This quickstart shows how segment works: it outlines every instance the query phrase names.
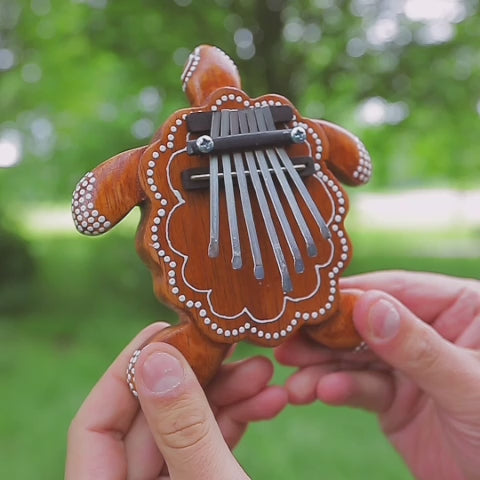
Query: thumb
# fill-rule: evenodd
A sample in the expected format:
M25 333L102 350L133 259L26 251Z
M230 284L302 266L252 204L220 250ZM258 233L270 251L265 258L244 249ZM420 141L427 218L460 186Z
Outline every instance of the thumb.
M143 349L136 366L136 385L141 406L157 445L167 464L171 479L180 480L192 479L205 480L227 478L242 480L249 479L233 456L224 440L205 395L192 370L180 352L170 345L163 343L151 343Z
M454 410L459 408L458 398L468 398L472 383L478 382L478 361L474 361L471 352L447 341L430 326L417 317L396 299L380 291L368 291L359 298L353 312L353 320L360 334L371 349L387 363L408 377L442 406Z

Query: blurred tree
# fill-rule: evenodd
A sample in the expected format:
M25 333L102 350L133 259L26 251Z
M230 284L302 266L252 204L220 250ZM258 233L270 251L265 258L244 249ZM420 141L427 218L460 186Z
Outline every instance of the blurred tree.
M20 155L21 163L14 169L0 172L0 197L5 202L67 200L74 185L83 172L117 152L146 142L170 112L187 105L178 80L188 53L199 43L214 43L229 53L239 66L247 92L253 96L272 91L289 96L307 115L327 118L360 133L376 161L375 186L446 183L468 185L476 181L479 169L480 146L477 141L480 118L480 29L478 0L271 0L178 0L130 2L126 0L0 0L0 164L8 165Z
M35 263L28 246L27 242L10 228L6 226L4 221L0 221L0 316L6 313L23 311L29 307L30 303L27 299L31 298L34 276L35 278Z

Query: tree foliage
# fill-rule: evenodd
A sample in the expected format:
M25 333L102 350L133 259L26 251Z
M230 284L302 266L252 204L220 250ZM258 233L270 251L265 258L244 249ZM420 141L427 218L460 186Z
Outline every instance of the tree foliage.
M21 151L21 162L17 167L0 171L0 196L3 200L36 201L67 200L77 179L87 170L120 151L146 143L153 132L170 113L187 105L178 80L188 53L199 43L216 44L230 54L239 66L246 91L252 96L273 92L287 95L308 116L323 117L347 127L361 136L371 152L376 166L374 187L444 184L470 186L479 175L480 146L477 140L480 120L480 29L478 0L290 0L167 0L160 2L156 0L0 0L0 141L14 143Z
M29 307L30 303L27 299L31 300L33 283L35 279L36 269L34 259L30 252L28 243L14 231L8 228L1 221L0 223L0 303L0 316L6 313L23 311Z

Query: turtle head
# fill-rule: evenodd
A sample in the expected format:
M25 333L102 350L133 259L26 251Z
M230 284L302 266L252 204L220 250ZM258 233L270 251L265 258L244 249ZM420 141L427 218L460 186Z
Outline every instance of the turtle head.
M220 88L227 87L241 88L241 82L237 67L228 55L218 48L213 46L205 45L201 45L194 50L190 55L181 78L183 83L183 88L192 106L200 106L206 103L209 96L214 92Z

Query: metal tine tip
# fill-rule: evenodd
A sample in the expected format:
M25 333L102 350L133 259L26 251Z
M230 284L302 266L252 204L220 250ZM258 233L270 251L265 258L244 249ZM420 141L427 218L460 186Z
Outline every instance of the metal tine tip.
M304 200L315 219L319 227L323 237L327 239L331 238L331 234L326 223L306 187L300 176L294 167L289 156L283 147L276 147L275 149L279 158L289 174L295 185L301 194ZM266 113L270 127L271 127L271 122L273 122L273 118L271 119L271 113L269 109L263 108ZM270 117L268 117L269 113Z
M233 269L238 269L242 268L242 259L237 218L235 200L235 195L233 185L231 167L231 159L229 153L223 153L221 156L222 160L225 195L227 210L227 214L230 232L231 247L232 253L232 260L231 260ZM221 110L221 122L220 137L227 137L230 133L230 116L232 112L229 110Z
M275 173L285 195L294 217L298 225L305 242L307 249L307 254L311 257L317 256L318 252L315 242L301 210L285 174L286 167L280 165L280 160L275 149L269 148L266 152ZM262 107L266 128L270 130L275 128L275 124L269 107ZM293 168L295 167L292 162Z
M286 239L289 248L294 260L294 268L297 273L302 273L305 267L301 253L287 218L276 187L269 169L265 155L262 150L256 150L255 152L261 171L262 177L265 183L269 195ZM257 124L259 130L264 131L267 129L263 114L263 110L258 108L253 112L247 116L250 128L257 129Z
M281 279L283 291L288 293L293 290L293 287L284 256L275 228L268 204L259 175L254 153L250 151L246 151L245 156L251 179L266 229L274 254ZM251 127L256 128L255 123L255 117L253 117L253 126L247 119L247 112L243 111L239 111L239 124L241 133L247 133Z
M313 200L304 183L298 173L293 167L291 161L284 148L276 148L276 151L283 164L286 168L291 178L300 192L303 198L316 221L324 238L329 240L331 237L331 233L317 206Z

